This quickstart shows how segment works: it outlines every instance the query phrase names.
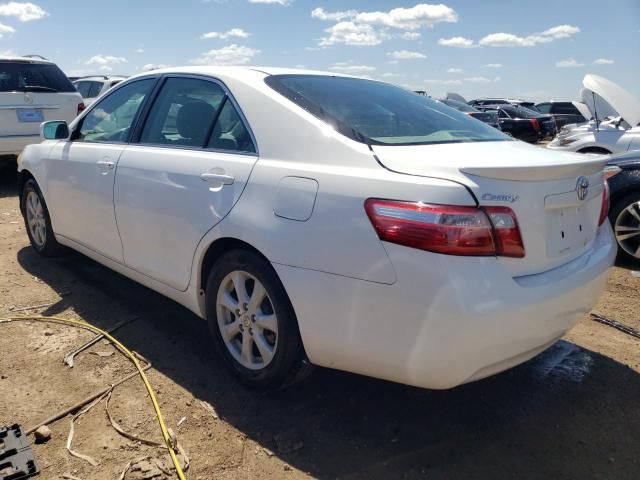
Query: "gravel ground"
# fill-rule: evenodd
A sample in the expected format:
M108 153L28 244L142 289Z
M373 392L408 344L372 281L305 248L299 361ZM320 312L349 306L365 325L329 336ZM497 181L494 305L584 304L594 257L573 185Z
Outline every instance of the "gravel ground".
M137 319L116 332L117 338L153 363L148 376L156 391L166 422L175 432L191 460L188 479L258 478L263 479L335 478L346 479L394 478L640 479L640 340L585 318L560 342L528 363L497 376L448 391L427 391L330 370L320 370L302 383L283 391L261 395L237 385L212 350L205 324L184 308L80 255L51 260L40 258L29 246L19 213L13 174L4 173L0 189L0 315L35 313L81 319L104 329L126 319ZM0 425L19 423L27 427L132 372L130 363L103 341L77 357L73 370L62 364L63 355L92 337L90 333L59 325L20 323L0 326ZM80 479L115 480L128 462L145 456L167 462L163 451L122 437L110 426L103 401L76 421L73 449L96 459L96 466L71 456L65 448L70 424L70 417L51 423L52 440L33 447L44 479L62 479L66 473ZM143 384L136 377L115 389L109 408L114 419L127 431L152 440L162 440ZM607 289L595 311L640 329L640 279L631 275L632 266L613 267ZM128 473L126 479L172 478L154 469ZM32 305L47 305L33 310L16 311ZM203 407L202 400L212 406L216 415Z

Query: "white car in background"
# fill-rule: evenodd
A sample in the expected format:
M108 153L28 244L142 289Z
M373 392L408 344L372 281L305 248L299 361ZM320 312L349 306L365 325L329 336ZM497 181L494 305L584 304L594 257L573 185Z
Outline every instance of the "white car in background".
M0 156L12 157L19 154L27 144L40 143L40 124L45 121L54 120L64 120L70 123L84 107L82 98L65 75L54 63L40 57L18 57L0 56Z
M241 379L257 387L287 384L308 362L426 388L448 388L495 374L532 358L562 337L598 300L617 249L607 217L608 199L601 158L554 152L522 143L443 104L390 84L328 73L273 68L225 67L187 67L158 70L132 77L105 94L73 123L51 122L43 125L43 144L27 147L19 161L20 203L31 244L43 256L53 256L68 246L171 298L207 320L222 357Z
M83 98L86 106L91 105L99 96L127 78L124 76L92 76L88 77L83 77L74 81L73 84Z
M640 101L635 97L611 81L599 76L589 74L584 77L583 83L584 89L582 93L583 100L587 105L594 120L582 125L567 125L547 147L551 149L570 151L581 153L596 153L600 154L623 153L629 150L640 149ZM605 122L601 121L605 116L609 119Z

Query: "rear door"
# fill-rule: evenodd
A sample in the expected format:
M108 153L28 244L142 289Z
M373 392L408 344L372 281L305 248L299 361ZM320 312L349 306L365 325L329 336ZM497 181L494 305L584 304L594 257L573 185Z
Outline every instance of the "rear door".
M117 222L124 249L124 259L127 266L179 290L185 290L189 282L193 257L197 245L206 232L223 219L240 197L257 158L256 147L248 127L237 106L222 84L209 78L182 76L169 76L165 81L147 116L137 142L127 147L118 164L115 186L115 207Z
M46 189L55 232L73 240L112 260L123 262L122 248L115 220L113 200L113 191L116 165L126 145L138 111L155 83L156 78L146 78L125 85L99 101L82 119L72 134L71 141L58 142L52 149L45 164L48 173L44 176L47 182Z
M67 78L55 64L24 61L0 61L0 137L21 136L35 136L39 134L39 126L41 122L51 120L65 120L69 122L74 119L78 112L78 106L82 101L81 97Z

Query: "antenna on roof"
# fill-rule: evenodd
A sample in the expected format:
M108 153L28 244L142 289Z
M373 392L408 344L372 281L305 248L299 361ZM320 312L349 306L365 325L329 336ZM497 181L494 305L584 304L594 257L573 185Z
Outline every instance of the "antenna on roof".
M41 55L37 54L26 54L28 55L23 55L24 58L37 58L43 60L48 60L48 59Z

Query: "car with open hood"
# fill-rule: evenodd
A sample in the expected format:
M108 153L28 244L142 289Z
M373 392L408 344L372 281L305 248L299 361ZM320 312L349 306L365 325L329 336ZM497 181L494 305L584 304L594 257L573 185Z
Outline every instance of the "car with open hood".
M593 121L583 125L563 129L552 142L547 145L550 149L570 151L581 153L598 153L602 154L621 153L631 150L640 149L640 100L618 85L603 77L591 74L584 76L582 96L593 117ZM606 117L609 119L606 123L601 120Z
M19 159L20 206L31 245L42 257L56 256L69 247L179 302L207 321L220 357L241 380L257 387L275 387L298 379L311 364L428 388L448 388L493 375L530 359L559 340L598 300L617 250L607 216L608 198L603 175L604 159L544 149L521 142L446 105L392 84L332 73L273 68L191 66L156 70L131 77L107 92L70 124L58 120L42 125L42 143L28 146Z

